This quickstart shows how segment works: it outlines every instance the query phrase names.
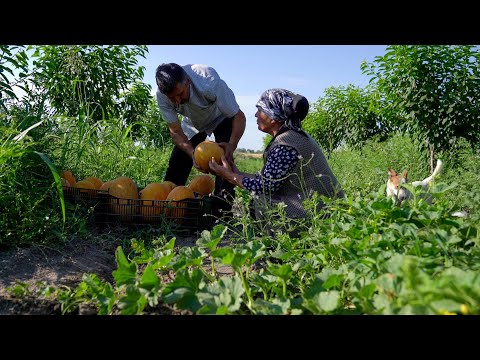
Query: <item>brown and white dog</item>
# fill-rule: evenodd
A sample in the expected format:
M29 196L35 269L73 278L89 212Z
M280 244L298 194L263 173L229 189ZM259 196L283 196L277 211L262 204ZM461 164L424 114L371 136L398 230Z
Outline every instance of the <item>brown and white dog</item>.
M386 190L387 197L391 197L394 202L398 205L404 200L413 198L412 192L401 185L406 184L408 180L407 176L408 172L406 171L402 174L398 173L398 175L394 169L388 168L388 178ZM432 174L428 177L421 181L415 181L410 184L414 187L422 186L422 196L429 205L432 201L432 197L427 194L427 190L429 185L434 179L438 175L443 171L443 162L438 158L437 164ZM454 217L463 218L468 216L468 212L463 210L452 212L450 215Z
M403 184L407 184L408 180L408 172L406 171L402 174L397 172L389 167L388 172L388 179L387 183L386 192L387 197L391 197L394 202L398 205L404 200L408 199L413 198L412 194L409 190L402 186ZM428 177L421 181L415 181L411 183L413 187L421 186L425 192L428 188L428 186L438 174L440 174L443 169L443 162L438 158L437 164L432 174ZM431 204L432 198L428 196L424 198L427 203Z

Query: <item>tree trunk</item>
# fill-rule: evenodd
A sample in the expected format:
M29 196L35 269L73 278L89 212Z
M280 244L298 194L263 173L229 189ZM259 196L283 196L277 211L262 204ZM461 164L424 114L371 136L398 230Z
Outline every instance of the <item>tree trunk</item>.
M433 173L434 169L434 145L432 144L430 144L430 166L431 168L430 173Z

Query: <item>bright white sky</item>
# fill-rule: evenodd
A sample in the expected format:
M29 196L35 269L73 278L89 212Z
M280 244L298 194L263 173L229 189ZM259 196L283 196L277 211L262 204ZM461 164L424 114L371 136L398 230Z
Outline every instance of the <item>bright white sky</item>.
M386 45L154 45L150 45L146 59L140 59L139 65L146 67L144 82L150 84L156 92L155 71L158 64L173 62L181 65L197 63L209 65L215 69L221 77L233 91L239 104L247 119L246 130L237 147L261 151L265 134L257 128L255 115L256 109L255 105L262 92L270 88L284 88L306 96L311 105L324 95L324 89L333 86L346 86L350 84L363 87L368 84L369 78L361 72L360 66L362 61L372 62L376 56L381 56L385 54Z

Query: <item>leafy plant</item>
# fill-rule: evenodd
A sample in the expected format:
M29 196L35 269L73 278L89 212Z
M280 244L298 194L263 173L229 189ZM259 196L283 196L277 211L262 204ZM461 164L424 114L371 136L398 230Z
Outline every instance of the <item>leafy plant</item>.
M118 117L120 108L117 104L125 93L123 101L128 124L135 122L138 115L137 111L142 111L150 99L149 86L138 82L143 79L144 67L136 67L139 56L143 58L148 50L146 46L61 45L57 46L31 46L27 49L34 50L32 57L34 66L33 81L38 89L37 91L45 93L52 107L60 114L73 117L79 114L79 103L86 109L87 121L94 121L107 118Z
M462 137L473 147L478 146L480 139L480 105L477 100L480 96L480 53L476 46L464 45L445 46L417 45L396 45L387 47L385 55L377 57L373 63L362 63L362 72L373 77L370 81L375 83L378 90L385 98L390 114L399 114L403 119L402 130L413 135L423 149L431 151L431 167L433 171L433 152L450 152L455 150Z

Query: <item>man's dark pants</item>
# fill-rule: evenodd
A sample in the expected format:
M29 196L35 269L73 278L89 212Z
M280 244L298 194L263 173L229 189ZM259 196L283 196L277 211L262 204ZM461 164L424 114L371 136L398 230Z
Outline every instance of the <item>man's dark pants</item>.
M164 180L173 182L177 185L185 185L193 166L193 159L184 152L174 145ZM235 193L234 190L234 185L220 177L216 176L215 179L215 186L214 195L216 195L227 199L227 201L220 204L222 211L230 211ZM217 143L230 141L233 117L224 119L213 132ZM200 143L206 139L207 135L205 132L200 132L192 137L190 140L194 148Z

